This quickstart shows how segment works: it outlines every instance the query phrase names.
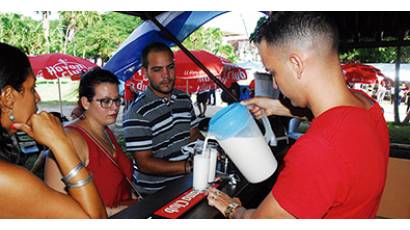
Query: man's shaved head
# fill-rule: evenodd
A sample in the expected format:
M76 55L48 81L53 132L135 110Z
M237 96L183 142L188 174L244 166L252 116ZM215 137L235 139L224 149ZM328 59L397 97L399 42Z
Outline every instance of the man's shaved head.
M322 47L328 47L331 51L338 52L338 32L335 24L322 14L314 12L274 12L266 21L257 31L254 41L259 44L262 40L266 41L268 45L276 46L289 45L302 45L304 46L315 43L320 43Z

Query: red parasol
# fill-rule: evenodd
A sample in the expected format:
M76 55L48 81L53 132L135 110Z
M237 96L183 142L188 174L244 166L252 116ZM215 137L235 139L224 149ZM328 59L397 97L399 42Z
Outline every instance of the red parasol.
M190 93L196 92L200 89L209 89L217 87L215 83L190 59L182 51L178 51L173 55L175 56L176 74L176 79L175 88ZM232 82L247 79L246 70L232 63L228 60L205 51L201 50L199 51L191 51L193 55L197 58L223 83L229 87ZM125 87L133 85L140 86L137 90L143 90L146 88L141 85L148 85L148 81L138 74L132 77L125 83Z
M64 77L69 77L73 80L79 80L82 73L96 66L97 65L85 59L64 54L58 53L54 53L52 54L46 54L35 56L30 56L29 59L33 69L34 73L37 77L42 77L46 79L52 80Z
M42 77L49 80L58 80L58 87L60 106L60 111L63 115L62 107L62 103L60 83L60 78L68 77L72 80L80 80L81 74L94 67L97 65L85 59L64 54L58 53L51 54L46 54L35 56L30 56L29 59L35 75L37 77Z
M342 68L344 75L346 81L352 83L357 83L372 84L378 82L379 78L385 79L386 78L384 74L377 68L373 66L369 65L353 63L351 64L342 64Z

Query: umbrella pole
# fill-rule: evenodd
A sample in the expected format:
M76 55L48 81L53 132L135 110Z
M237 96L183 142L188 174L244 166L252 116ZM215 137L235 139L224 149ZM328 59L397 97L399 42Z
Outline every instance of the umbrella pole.
M188 79L186 79L186 93L189 94L188 85Z
M57 77L58 83L58 90L59 96L60 108L60 112L61 116L63 116L62 103L61 91L60 84L60 79L61 78Z
M148 13L144 15L153 22L161 31L165 33L165 35L177 45L191 60L207 74L210 79L214 81L217 85L225 91L229 97L231 97L234 101L238 102L239 100L238 99L240 98L236 98L228 88L218 79L189 51L172 33L168 31L168 29L163 26L156 18L152 16Z

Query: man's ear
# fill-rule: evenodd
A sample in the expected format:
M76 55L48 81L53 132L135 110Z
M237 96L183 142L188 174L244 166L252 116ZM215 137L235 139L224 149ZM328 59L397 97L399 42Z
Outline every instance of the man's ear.
M304 62L302 58L299 54L295 53L293 53L289 55L289 60L291 64L292 67L296 73L297 74L297 78L300 79L304 70Z
M6 109L11 110L14 104L15 100L14 92L16 91L15 89L10 86L5 86L1 91L0 95L0 99L1 107L2 109Z
M84 96L82 96L80 100L81 104L85 110L88 110L90 103L86 97Z

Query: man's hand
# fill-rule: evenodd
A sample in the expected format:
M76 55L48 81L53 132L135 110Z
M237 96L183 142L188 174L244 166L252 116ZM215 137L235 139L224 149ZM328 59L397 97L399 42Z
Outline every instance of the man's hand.
M240 102L244 105L246 105L256 118L259 119L263 116L264 112L267 116L276 115L287 116L291 116L291 115L289 111L285 106L281 104L279 100L270 98L268 97L256 97Z

